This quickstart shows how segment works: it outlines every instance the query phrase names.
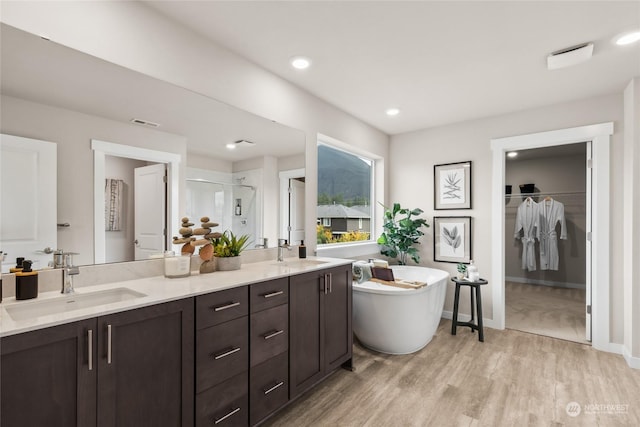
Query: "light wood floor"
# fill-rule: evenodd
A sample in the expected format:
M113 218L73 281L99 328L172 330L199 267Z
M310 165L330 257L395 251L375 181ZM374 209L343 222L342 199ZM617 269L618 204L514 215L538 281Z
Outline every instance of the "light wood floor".
M512 330L501 331L485 328L485 342L481 344L468 328L460 328L456 337L450 334L451 321L443 320L432 342L419 352L403 356L392 356L368 351L358 344L354 345L355 372L340 370L264 424L270 426L490 426L640 426L640 371L629 368L621 356L597 351L588 346ZM573 418L567 414L566 407L572 401L581 405L581 413ZM586 406L622 404L619 413L607 413L603 407Z
M586 294L584 290L517 283L505 282L505 324L507 328L583 343L587 343L585 333L585 302Z

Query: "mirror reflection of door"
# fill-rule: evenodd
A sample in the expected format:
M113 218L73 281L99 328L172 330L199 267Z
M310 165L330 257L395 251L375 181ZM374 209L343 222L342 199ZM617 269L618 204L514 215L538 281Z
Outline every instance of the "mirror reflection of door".
M289 179L289 233L288 240L293 244L299 244L300 241L304 240L305 234L304 226L305 210L305 185L304 178Z
M166 226L166 169L165 164L156 164L150 166L135 168L134 212L135 218L134 224L135 234L134 246L135 254L135 260L147 259L152 255L164 252L164 237Z
M7 271L18 256L34 261L33 268L39 269L47 266L52 256L43 252L45 247L56 248L57 244L57 168L56 164L57 148L55 143L3 134L0 137L0 192L2 199L0 206L0 250L9 255L3 267Z
M131 158L106 155L105 162L105 262L120 262L147 259L150 254L156 254L164 251L164 231L166 227L166 184L164 180L166 165Z

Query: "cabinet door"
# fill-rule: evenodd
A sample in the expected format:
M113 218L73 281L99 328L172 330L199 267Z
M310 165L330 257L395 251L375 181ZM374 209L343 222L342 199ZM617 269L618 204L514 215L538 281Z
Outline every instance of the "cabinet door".
M96 425L96 319L83 321L2 338L1 343L0 379L1 403L0 424L4 427L45 426L59 427ZM90 335L94 338L89 340Z
M311 272L290 277L290 379L290 398L294 398L322 378L324 359L321 349L323 348L324 332L321 295L324 295L324 275L318 272Z
M134 427L143 426L180 426L193 425L194 383L194 302L192 298L101 317L97 320L100 334L98 344L98 426Z
M328 285L328 292L323 294L324 302L325 335L324 340L325 345L324 350L325 369L327 373L337 368L352 357L352 280L351 276L352 272L350 267L338 267L324 272Z

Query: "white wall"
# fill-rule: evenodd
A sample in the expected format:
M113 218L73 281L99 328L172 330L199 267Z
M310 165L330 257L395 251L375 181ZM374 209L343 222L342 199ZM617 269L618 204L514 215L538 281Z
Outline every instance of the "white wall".
M93 152L91 148L91 138L99 140L175 153L186 158L186 141L184 137L126 123L122 123L98 117L6 96L1 96L0 103L2 114L0 131L4 133L55 142L58 148L58 192L57 223L68 222L71 227L58 229L58 247L63 250L80 253L73 260L78 265L93 264L94 250L93 205L94 201L93 174Z
M398 135L391 137L390 168L393 172L390 178L390 199L412 208L422 207L431 224L433 216L472 216L473 239L472 244L472 256L483 277L491 277L491 194L492 154L490 148L490 139L613 121L615 130L611 140L612 149L611 162L611 190L622 186L623 102L621 93L585 100L445 126ZM437 211L433 210L433 165L456 162L473 160L472 182L473 198L473 210ZM611 340L621 344L623 327L622 240L622 196L619 192L611 191L611 296ZM421 245L422 264L444 269L452 273L455 271L455 264L433 262L433 240L431 228ZM490 283L483 290L484 316L493 319L492 289L499 284ZM444 310L452 310L453 300L453 287L449 286ZM464 299L460 307L467 307L468 303Z
M334 107L294 85L175 23L139 2L2 2L2 21L25 31L46 36L53 41L174 84L187 88L280 123L304 131L306 138L306 212L314 212L317 198L317 164L316 141L319 133L330 136L384 158L388 156L389 140L387 135ZM306 236L310 254L315 248L315 217L308 214L305 222Z
M585 289L586 275L586 154L580 155L546 157L527 160L506 160L505 182L513 187L512 197L507 197L505 203L505 279L523 283L540 284L571 287ZM522 202L519 184L536 183L536 192L549 193L570 193L551 195L557 201L563 203L565 212L567 240L558 240L559 264L558 270L540 270L539 244L535 245L537 270L533 271L522 270L522 242L514 237L515 223L517 208ZM537 202L542 201L542 195Z

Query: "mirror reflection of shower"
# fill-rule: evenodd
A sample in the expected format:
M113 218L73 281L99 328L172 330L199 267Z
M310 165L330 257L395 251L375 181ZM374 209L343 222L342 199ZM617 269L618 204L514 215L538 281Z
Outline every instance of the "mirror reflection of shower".
M230 230L236 235L249 235L249 249L259 242L258 237L262 230L262 222L257 211L256 202L256 186L245 184L247 180L245 176L225 180L221 179L217 181L199 178L186 178L186 215L194 222L198 222L201 217L208 216L214 222L220 224L212 230L222 232Z

